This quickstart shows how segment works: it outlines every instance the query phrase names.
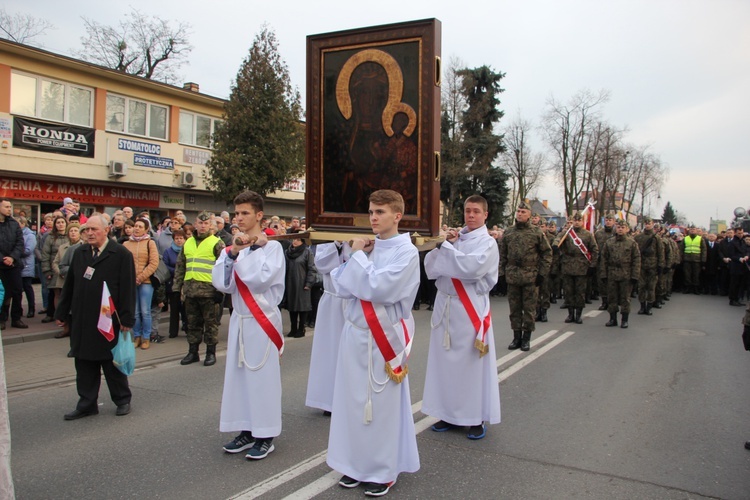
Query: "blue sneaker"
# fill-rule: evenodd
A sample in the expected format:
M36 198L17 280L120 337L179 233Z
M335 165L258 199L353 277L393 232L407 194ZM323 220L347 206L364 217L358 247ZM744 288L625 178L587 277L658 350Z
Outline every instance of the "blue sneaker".
M478 440L484 438L486 435L486 427L484 423L480 424L482 425L471 426L468 435L467 433L467 438L473 440Z
M457 427L455 425L442 420L432 426L431 429L436 432L445 432L449 430L453 429Z
M243 451L251 448L255 442L255 440L250 432L242 432L230 442L223 446L223 450L228 453L239 453Z
M246 458L251 459L258 460L263 459L276 449L272 443L272 438L268 438L266 439L257 439L252 447L246 455Z

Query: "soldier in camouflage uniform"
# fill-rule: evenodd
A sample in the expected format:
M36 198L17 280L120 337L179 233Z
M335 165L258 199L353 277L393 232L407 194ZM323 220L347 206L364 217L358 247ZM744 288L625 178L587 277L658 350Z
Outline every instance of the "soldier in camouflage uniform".
M671 247L665 238L666 230L658 224L654 224L654 230L660 240L661 240L664 252L664 264L661 272L658 277L655 296L654 308L661 308L661 306L665 304L666 296L666 289L668 277L668 272L671 266L672 254L671 256L672 249Z
M668 300L672 294L674 277L675 270L681 262L681 255L679 247L676 241L667 231L665 238L665 243L671 247L669 263L665 261L666 273L666 291L665 300Z
M615 218L614 214L610 212L605 215L605 219L604 226L595 232L595 238L600 251L600 261L597 266L597 270L598 270L596 278L598 283L598 288L602 301L599 310L608 310L608 287L603 282L607 278L601 269L601 261L603 249L606 241L615 236Z
M633 239L627 236L628 228L627 223L623 220L617 220L615 236L606 240L601 252L600 265L600 271L604 283L607 287L608 309L610 320L604 325L609 327L618 325L617 317L618 305L621 313L621 328L627 328L630 310L631 288L639 283L641 260L639 247Z
M578 325L582 323L582 311L585 306L585 299L587 283L587 277L595 275L599 252L596 241L591 233L583 227L583 216L577 212L568 223L573 225L574 231L590 254L590 261L582 249L576 246L571 235L564 230L556 237L553 243L553 248L558 247L561 255L564 294L569 314L565 320L567 324L575 321Z
M550 305L549 272L538 288L538 294L537 313L535 319L536 322L548 322L547 313ZM544 236L547 237L546 227L547 227L546 219L544 217L540 217L539 223L538 227Z
M560 268L559 255L554 253L553 252L550 270L547 280L549 284L548 287L550 294L550 304L556 304L559 294L561 286L560 281ZM551 248L551 246L557 234L557 228L554 221L550 221L547 225L545 235Z
M664 250L662 240L655 234L653 220L649 217L645 217L643 221L644 223L644 228L642 232L635 236L635 240L639 247L641 254L641 275L638 288L638 297L641 307L637 314L652 315L651 309L655 300L655 294L658 277L664 270Z
M214 296L216 291L212 284L212 267L225 246L222 240L212 233L213 214L203 211L197 217L195 223L195 233L186 241L176 263L173 286L173 291L181 291L187 318L187 338L189 345L189 352L181 361L182 366L200 361L198 350L201 341L205 341L207 346L204 366L210 366L216 363L215 351L218 340L218 325L214 305Z
M521 201L516 212L516 223L506 230L500 243L500 267L499 272L500 280L507 282L511 327L515 336L508 348L512 350L520 347L522 351L529 351L531 332L535 330L534 314L537 303L537 288L548 274L552 256L551 249L546 238L540 229L529 222L531 211L528 203Z

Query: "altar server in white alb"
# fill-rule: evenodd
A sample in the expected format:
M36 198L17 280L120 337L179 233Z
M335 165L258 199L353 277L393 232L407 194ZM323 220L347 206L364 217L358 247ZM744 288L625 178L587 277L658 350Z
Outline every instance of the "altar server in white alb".
M346 261L351 253L351 249L347 242L336 242L317 245L315 256L315 264L317 271L323 276L324 294L319 303L316 318L316 325L312 348L307 389L306 406L322 409L326 415L330 415L332 408L334 381L340 341L345 322L344 317L344 310L348 301L336 292L330 273Z
M496 240L489 235L485 224L488 214L487 201L478 194L465 199L464 216L466 226L459 231L449 230L444 243L426 255L424 265L428 277L435 280L438 291L431 320L431 334L423 402L421 412L441 420L431 427L433 431L442 432L459 427L469 427L467 438L476 440L486 436L486 423L495 424L501 421L500 399L489 297L489 293L498 280L499 253Z
M336 292L349 299L344 315L346 321L341 340L336 371L327 460L328 465L344 475L338 483L342 487L353 488L364 482L367 496L381 496L387 493L401 472L416 472L420 467L409 391L407 359L414 332L414 320L410 312L420 283L418 250L411 242L409 234L398 234L398 224L405 208L402 195L390 190L378 190L369 196L369 219L376 239L353 238L351 259L331 273Z
M213 269L211 282L218 291L232 295L233 310L229 325L225 376L220 418L220 432L240 432L238 436L222 448L229 453L238 453L248 450L245 458L259 460L274 451L273 438L282 433L280 359L284 346L281 315L278 306L284 294L285 260L282 246L277 242L268 240L260 225L263 214L263 198L255 192L245 190L234 199L237 224L241 231L234 236L233 245L222 252Z

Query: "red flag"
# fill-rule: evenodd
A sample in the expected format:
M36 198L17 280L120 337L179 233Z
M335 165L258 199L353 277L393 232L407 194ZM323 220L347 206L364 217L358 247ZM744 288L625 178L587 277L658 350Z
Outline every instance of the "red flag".
M112 299L106 281L103 284L100 313L97 326L102 335L109 341L113 340L115 336L112 319L112 316L115 312L115 306Z

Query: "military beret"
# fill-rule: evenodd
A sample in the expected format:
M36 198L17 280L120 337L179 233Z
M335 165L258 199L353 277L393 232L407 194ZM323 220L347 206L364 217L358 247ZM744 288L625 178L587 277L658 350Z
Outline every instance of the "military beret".
M520 201L517 208L531 211L531 207L530 206L527 202L522 200L523 201Z
M621 219L619 219L616 221L616 225L621 226L628 226L628 224L625 220Z
M210 212L204 210L197 215L196 219L198 220L205 221L209 221L213 220L214 215Z
M571 218L573 220L583 220L583 217L581 213L579 212L575 212Z
M536 212L534 212L530 215L533 217L540 217L540 215Z
M546 220L545 218L540 216L540 224L546 224Z
M654 222L652 221L654 220L650 217L644 217L643 219L643 223L646 224Z
M555 221L553 220L551 220L547 222L547 226L550 227L556 227L557 225Z
M615 214L611 212L610 212L605 215L605 219L615 219Z

